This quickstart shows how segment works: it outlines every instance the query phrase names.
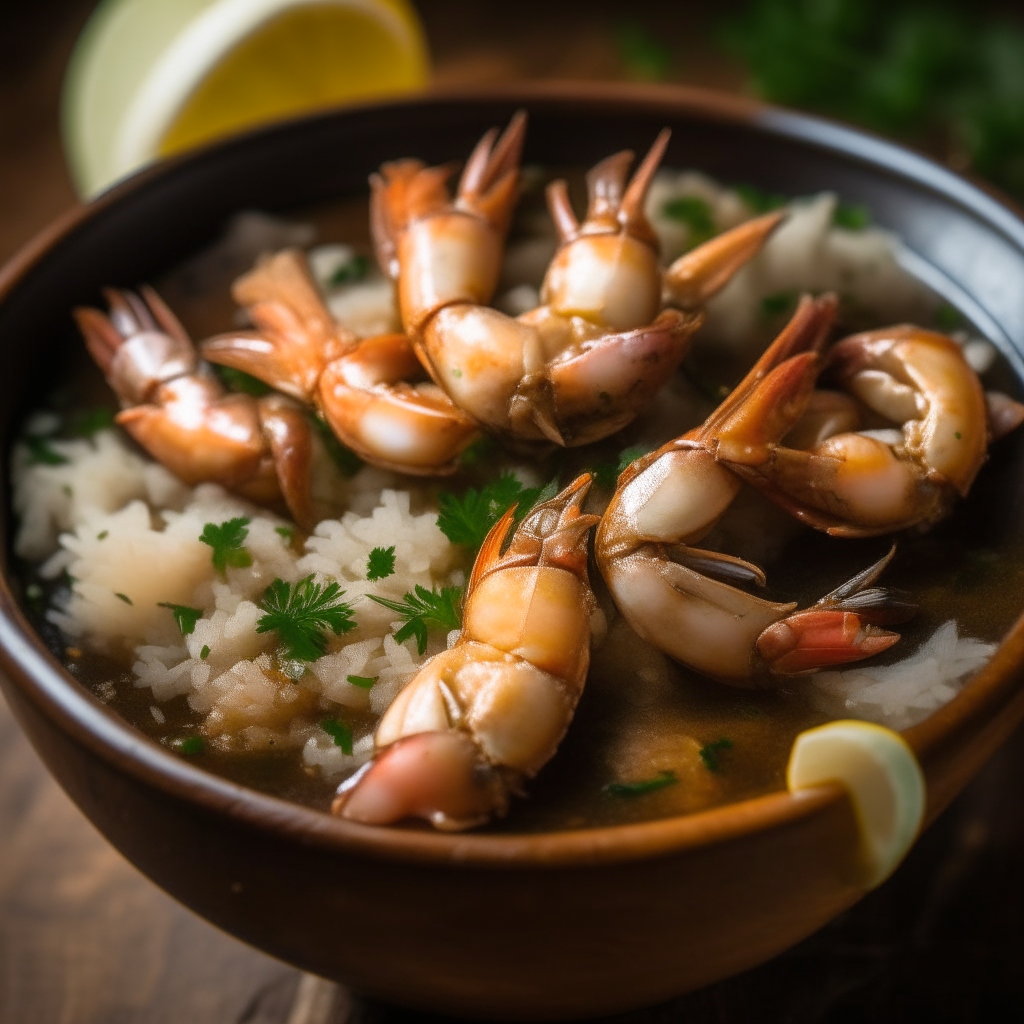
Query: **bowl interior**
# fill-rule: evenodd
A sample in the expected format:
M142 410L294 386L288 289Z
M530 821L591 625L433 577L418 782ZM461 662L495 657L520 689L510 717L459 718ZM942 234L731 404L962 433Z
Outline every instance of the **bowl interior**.
M80 352L80 342L67 313L74 305L98 303L100 287L112 283L128 286L154 278L216 237L233 214L247 207L282 213L365 191L367 175L383 161L405 152L439 164L469 150L483 131L523 106L531 115L525 160L539 163L587 165L619 147L642 152L663 125L674 128L666 165L698 168L725 182L747 182L792 196L829 189L870 208L873 220L903 238L909 268L983 330L1008 360L1007 389L1019 392L1024 368L1024 227L1011 212L980 190L926 160L883 142L810 118L680 91L569 88L474 97L440 97L326 115L251 134L146 173L109 193L67 222L40 251L22 256L0 279L0 346L7 370L0 380L0 432L6 481L12 432L51 386L54 370ZM184 765L151 744L139 746L138 736L78 690L67 700L68 675L59 668L14 608L0 623L9 662L36 680L93 741L120 750L127 763L226 801L239 800L237 788ZM1011 438L999 448L971 500L938 534L937 558L945 536L981 537L992 550L1024 546L1024 438ZM322 824L311 812L290 808L297 828L344 833L343 823ZM936 743L958 724L955 708L935 727L919 731L920 744ZM0 507L6 542L2 559L9 584L13 562L9 500ZM448 836L398 840L418 849L447 850ZM256 816L281 802L249 793L242 798ZM1000 693L1006 673L1002 668L980 681L983 692ZM481 836L470 841L482 849L500 838Z

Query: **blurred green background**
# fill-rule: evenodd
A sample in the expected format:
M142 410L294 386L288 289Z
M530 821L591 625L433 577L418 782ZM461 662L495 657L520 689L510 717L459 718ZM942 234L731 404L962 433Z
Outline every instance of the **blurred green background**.
M889 135L928 153L957 170L973 174L1024 201L1024 8L1018 3L951 0L729 0L714 5L682 2L623 5L602 0L522 0L514 5L481 4L467 0L418 0L417 6L429 40L437 85L462 86L520 79L584 79L665 81L751 93L780 104L822 113ZM59 84L70 49L96 0L6 0L0 6L0 259L7 256L73 200L57 137Z

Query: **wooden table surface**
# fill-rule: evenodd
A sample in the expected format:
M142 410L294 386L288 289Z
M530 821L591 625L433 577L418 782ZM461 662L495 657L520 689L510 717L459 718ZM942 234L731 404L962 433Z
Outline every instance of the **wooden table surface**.
M342 989L262 955L209 926L151 884L106 843L49 777L5 707L0 703L0 1024L158 1024L187 1021L191 1024L394 1024L433 1019L360 1000ZM988 1020L1024 1012L1024 730L1018 732L918 845L893 879L827 928L768 965L665 1005L616 1018L638 1024L785 1021L800 1024L823 1021ZM56 128L60 77L71 43L93 4L80 0L9 0L0 7L0 262L73 201ZM469 83L529 77L622 78L613 40L618 8L605 2L552 4L526 0L512 10L479 3L420 2L441 83ZM642 10L650 28L674 42L675 78L736 89L739 71L709 50L702 16L679 6Z

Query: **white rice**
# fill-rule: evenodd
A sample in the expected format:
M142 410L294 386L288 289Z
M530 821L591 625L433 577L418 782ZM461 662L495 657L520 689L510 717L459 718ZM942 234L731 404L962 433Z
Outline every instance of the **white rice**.
M956 695L967 678L984 666L996 649L997 645L959 636L956 622L950 620L939 627L925 643L911 656L892 665L878 666L867 664L843 671L819 672L809 678L805 689L814 704L825 713L837 718L851 717L883 724L895 729L904 729L921 721Z
M398 600L415 587L458 586L466 581L459 552L437 528L435 513L412 513L409 491L381 490L382 473L365 469L349 484L353 505L364 508L320 523L298 551L277 531L287 523L209 483L189 490L144 456L134 453L119 431L107 430L90 440L50 443L69 461L59 466L30 464L25 449L16 450L16 503L24 516L18 549L36 560L49 554L40 571L46 579L67 573L74 585L61 589L46 617L78 645L130 661L136 685L152 692L154 718L159 722L160 704L182 695L202 718L202 731L217 746L228 749L302 748L305 761L330 773L341 772L369 754L367 743L358 739L352 755L345 755L317 723L338 707L380 715L428 656L446 647L445 633L432 636L425 655L419 655L412 640L397 644L393 633L402 625L393 612L367 599L372 594ZM297 683L284 680L271 661L274 633L257 633L262 593L276 577L291 583L313 573L318 583L339 582L355 608L356 630L331 640L325 653ZM241 516L250 518L244 545L253 562L245 568L228 567L223 577L212 567L211 548L198 540L205 525ZM367 556L374 547L395 547L395 574L374 583L366 579ZM172 615L160 601L203 609L192 634L182 637ZM349 674L377 678L369 691L347 682Z

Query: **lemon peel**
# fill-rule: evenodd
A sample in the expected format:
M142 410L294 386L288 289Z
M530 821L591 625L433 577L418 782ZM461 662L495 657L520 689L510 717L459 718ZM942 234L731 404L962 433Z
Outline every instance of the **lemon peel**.
M388 96L420 88L427 83L429 64L422 28L407 0L105 0L90 19L70 60L62 100L62 127L66 153L75 183L82 195L91 195L158 156L179 152L249 127L354 100Z
M787 782L790 792L830 783L840 784L848 792L859 826L865 886L873 889L891 875L912 845L921 827L926 801L925 779L914 753L898 733L881 726L861 721L840 720L800 733L794 741L787 770Z

